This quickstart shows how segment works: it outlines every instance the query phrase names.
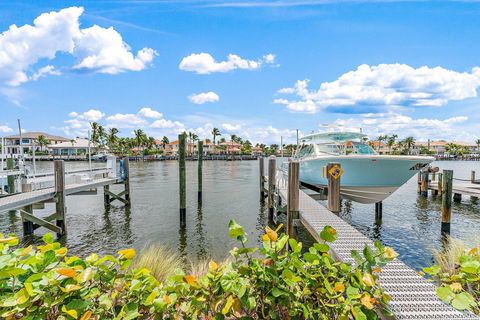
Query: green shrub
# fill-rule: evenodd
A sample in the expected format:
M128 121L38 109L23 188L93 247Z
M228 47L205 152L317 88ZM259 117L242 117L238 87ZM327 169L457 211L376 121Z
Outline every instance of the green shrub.
M468 310L480 315L480 255L477 247L469 249L459 240L449 239L447 248L442 252L437 252L434 254L436 262L433 266L423 269L424 272L436 281L439 285L436 292L439 298L461 311Z
M320 235L326 243L317 243L306 252L302 254L302 244L267 227L261 249L246 247L247 239L243 228L232 220L229 225L229 235L239 241L239 247L231 250L231 260L221 266L210 260L207 274L200 277L185 274L180 268L162 284L145 268L129 268L135 253L134 248L119 251L117 256L107 255L102 257L92 254L84 259L74 256L67 256L67 249L54 242L51 233L44 236L45 245L14 249L19 241L14 237L0 237L0 317L32 319L224 319L377 319L377 312L388 313L387 303L390 299L379 287L377 275L381 267L396 256L396 252L377 243L374 249L365 248L363 254L352 252L357 267L334 260L329 252L328 243L337 239L336 230L326 226Z

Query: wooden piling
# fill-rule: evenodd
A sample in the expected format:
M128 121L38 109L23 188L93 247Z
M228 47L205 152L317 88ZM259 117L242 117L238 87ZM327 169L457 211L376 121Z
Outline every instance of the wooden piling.
M202 174L203 168L203 141L198 141L198 201L201 202L202 198L203 178L203 172Z
M422 172L421 170L418 174L417 185L417 193L420 194L421 194L421 190L422 176Z
M11 175L10 174L7 178L8 193L11 194L15 193L16 192L15 183L15 176ZM12 158L7 158L6 164L7 166L7 170L13 170L14 168L14 159Z
M270 221L273 219L274 207L274 196L275 192L276 174L276 157L274 156L270 156L269 158L268 175L268 211L269 209L268 217Z
M437 195L438 193L441 197L442 196L443 184L443 175L444 174L440 173L438 175L438 190Z
M103 187L104 191L104 206L109 206L111 201L110 197L108 191L109 193L109 185L106 185Z
M442 185L442 221L441 230L446 233L450 233L451 210L452 200L453 175L453 170L443 170L442 179L443 180Z
M429 177L429 173L426 171L422 173L421 188L421 195L425 197L429 196L428 195L428 189Z
M264 159L261 155L259 158L259 178L260 196L263 202L264 199L264 190L265 192L264 184Z
M178 150L179 170L179 188L180 220L180 224L182 227L186 226L186 168L185 159L186 153L185 146L186 148L185 141L185 134L181 134L178 136L179 144Z
M476 172L472 170L471 173L471 183L475 183L476 177Z
M129 160L128 156L124 158L124 173L125 177L124 180L125 200L127 201L126 205L129 206L131 205L130 194L130 183L129 178L130 180L129 164Z
M288 165L288 189L287 212L287 221L286 223L287 233L290 238L296 238L295 223L299 217L299 190L300 186L299 173L299 161L291 161Z
M62 233L57 233L57 237L61 237L61 236L66 234L67 227L65 221L66 205L65 182L65 165L63 160L54 160L55 195L56 205L56 226L62 230Z
M24 236L28 236L33 234L34 232L34 226L33 222L26 219L25 219L22 214L23 234ZM30 184L22 184L22 193L31 192L32 190L32 185ZM24 207L23 208L22 210L33 215L33 205L29 205Z
M376 203L375 204L375 220L378 221L382 220L383 212L383 202L381 201Z
M329 172L334 166L338 166L340 169L340 164L338 163L328 163L327 167L328 191L328 208L331 212L338 213L340 210L340 177L335 178L334 175L330 174Z

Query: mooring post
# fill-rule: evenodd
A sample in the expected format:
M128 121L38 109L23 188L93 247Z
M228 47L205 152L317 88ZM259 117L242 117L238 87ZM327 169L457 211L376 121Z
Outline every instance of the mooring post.
M131 205L130 194L130 183L129 178L130 180L129 163L129 158L127 155L124 159L123 166L124 164L124 185L125 195L125 199L127 202L127 204L125 205L129 206Z
M291 238L296 238L295 221L297 221L299 217L299 190L300 186L299 173L299 161L291 161L288 165L288 189L287 212L287 221L286 225L287 231L287 235Z
M10 174L7 178L8 193L11 194L15 193L16 192L15 183L15 176L11 175ZM7 158L7 163L6 161L7 169L8 170L13 170L14 168L14 159L12 158Z
M109 189L109 185L105 185L103 188L104 190L104 206L109 206L110 204L110 197L108 193Z
M442 179L443 180L442 187L442 223L441 228L442 232L446 233L450 233L451 209L452 202L453 170L443 170Z
M180 134L178 137L179 142L178 147L179 172L179 188L180 220L180 224L182 227L186 226L186 178L185 151L186 153L185 146L185 134Z
M437 194L440 194L438 195L442 196L443 184L443 175L442 173L438 173L438 187Z
M33 222L23 218L23 215L22 215L23 233L24 236L28 236L33 234L34 232L34 226ZM29 192L33 191L32 190L32 185L30 184L22 184L22 193ZM33 205L28 205L23 208L23 212L24 211L30 214L33 214Z
M381 201L375 203L375 220L378 221L382 220L383 210L383 202Z
M198 201L201 202L202 200L202 195L203 179L203 175L202 170L203 172L203 141L198 141Z
M328 163L326 170L327 170L328 188L328 208L331 212L338 213L340 210L340 175L335 175L330 173L331 169L336 166L339 170L341 168L339 163Z
M471 183L475 183L476 177L476 173L473 169L471 172Z
M421 194L421 190L422 178L422 172L421 170L418 174L417 187L417 193L420 194Z
M261 155L258 159L259 159L259 181L260 191L260 195L262 202L264 199L264 190L265 192L264 183L264 159Z
M428 195L428 189L429 179L429 175L428 171L426 171L422 173L421 190L421 195L425 197L429 196Z
M269 211L268 215L269 221L273 220L274 206L274 195L275 191L276 175L276 157L272 155L272 156L269 157L268 178L268 207Z
M65 165L63 160L54 160L55 193L56 207L56 225L61 228L62 232L61 234L57 233L57 237L61 237L61 236L66 234L66 230L67 230L65 221L66 205L65 182Z

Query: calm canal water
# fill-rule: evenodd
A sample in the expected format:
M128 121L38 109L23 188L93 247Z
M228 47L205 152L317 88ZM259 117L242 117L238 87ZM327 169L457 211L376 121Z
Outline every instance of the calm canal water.
M187 162L187 229L179 229L178 198L178 165L176 161L158 162L131 162L132 207L128 209L115 201L108 210L104 208L102 192L96 195L67 196L67 214L68 234L64 241L72 254L84 256L92 252L113 253L122 248L133 247L140 249L151 243L157 243L177 250L186 258L190 260L213 258L220 259L228 255L229 249L237 243L228 238L228 221L233 218L244 227L252 244L258 243L266 223L266 212L259 200L258 181L258 161L204 161L204 192L202 206L197 204L196 162ZM393 195L383 202L383 222L377 226L374 217L374 205L364 205L347 201L342 202L341 217L371 238L393 247L400 253L401 259L409 265L418 269L429 264L432 258L432 249L440 247L441 235L440 199L431 196L426 200L416 194L416 176ZM453 205L452 236L471 242L480 231L480 204L470 202L469 197L464 197L462 203ZM468 178L472 169L480 173L480 162L439 162L433 164L443 169L453 169L456 178ZM0 213L0 232L11 232L21 235L22 231L21 221L17 213ZM38 171L52 171L53 162L37 163ZM47 215L53 212L53 204L47 204L45 209L36 211L37 216ZM82 162L66 162L67 170L87 166ZM303 231L300 239L307 243L312 240ZM113 190L122 190L123 186L111 186Z

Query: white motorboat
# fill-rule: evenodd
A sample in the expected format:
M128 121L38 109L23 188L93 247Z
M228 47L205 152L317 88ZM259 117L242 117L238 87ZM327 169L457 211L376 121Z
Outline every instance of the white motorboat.
M323 168L329 163L335 162L340 164L343 171L341 176L340 191L341 197L362 203L375 203L384 200L423 168L429 165L434 159L433 157L415 156L380 155L365 142L366 136L360 133L341 132L333 133L320 133L308 135L300 139L300 144L294 158L300 162L300 180L311 185L324 186L328 184L327 178L323 173Z

